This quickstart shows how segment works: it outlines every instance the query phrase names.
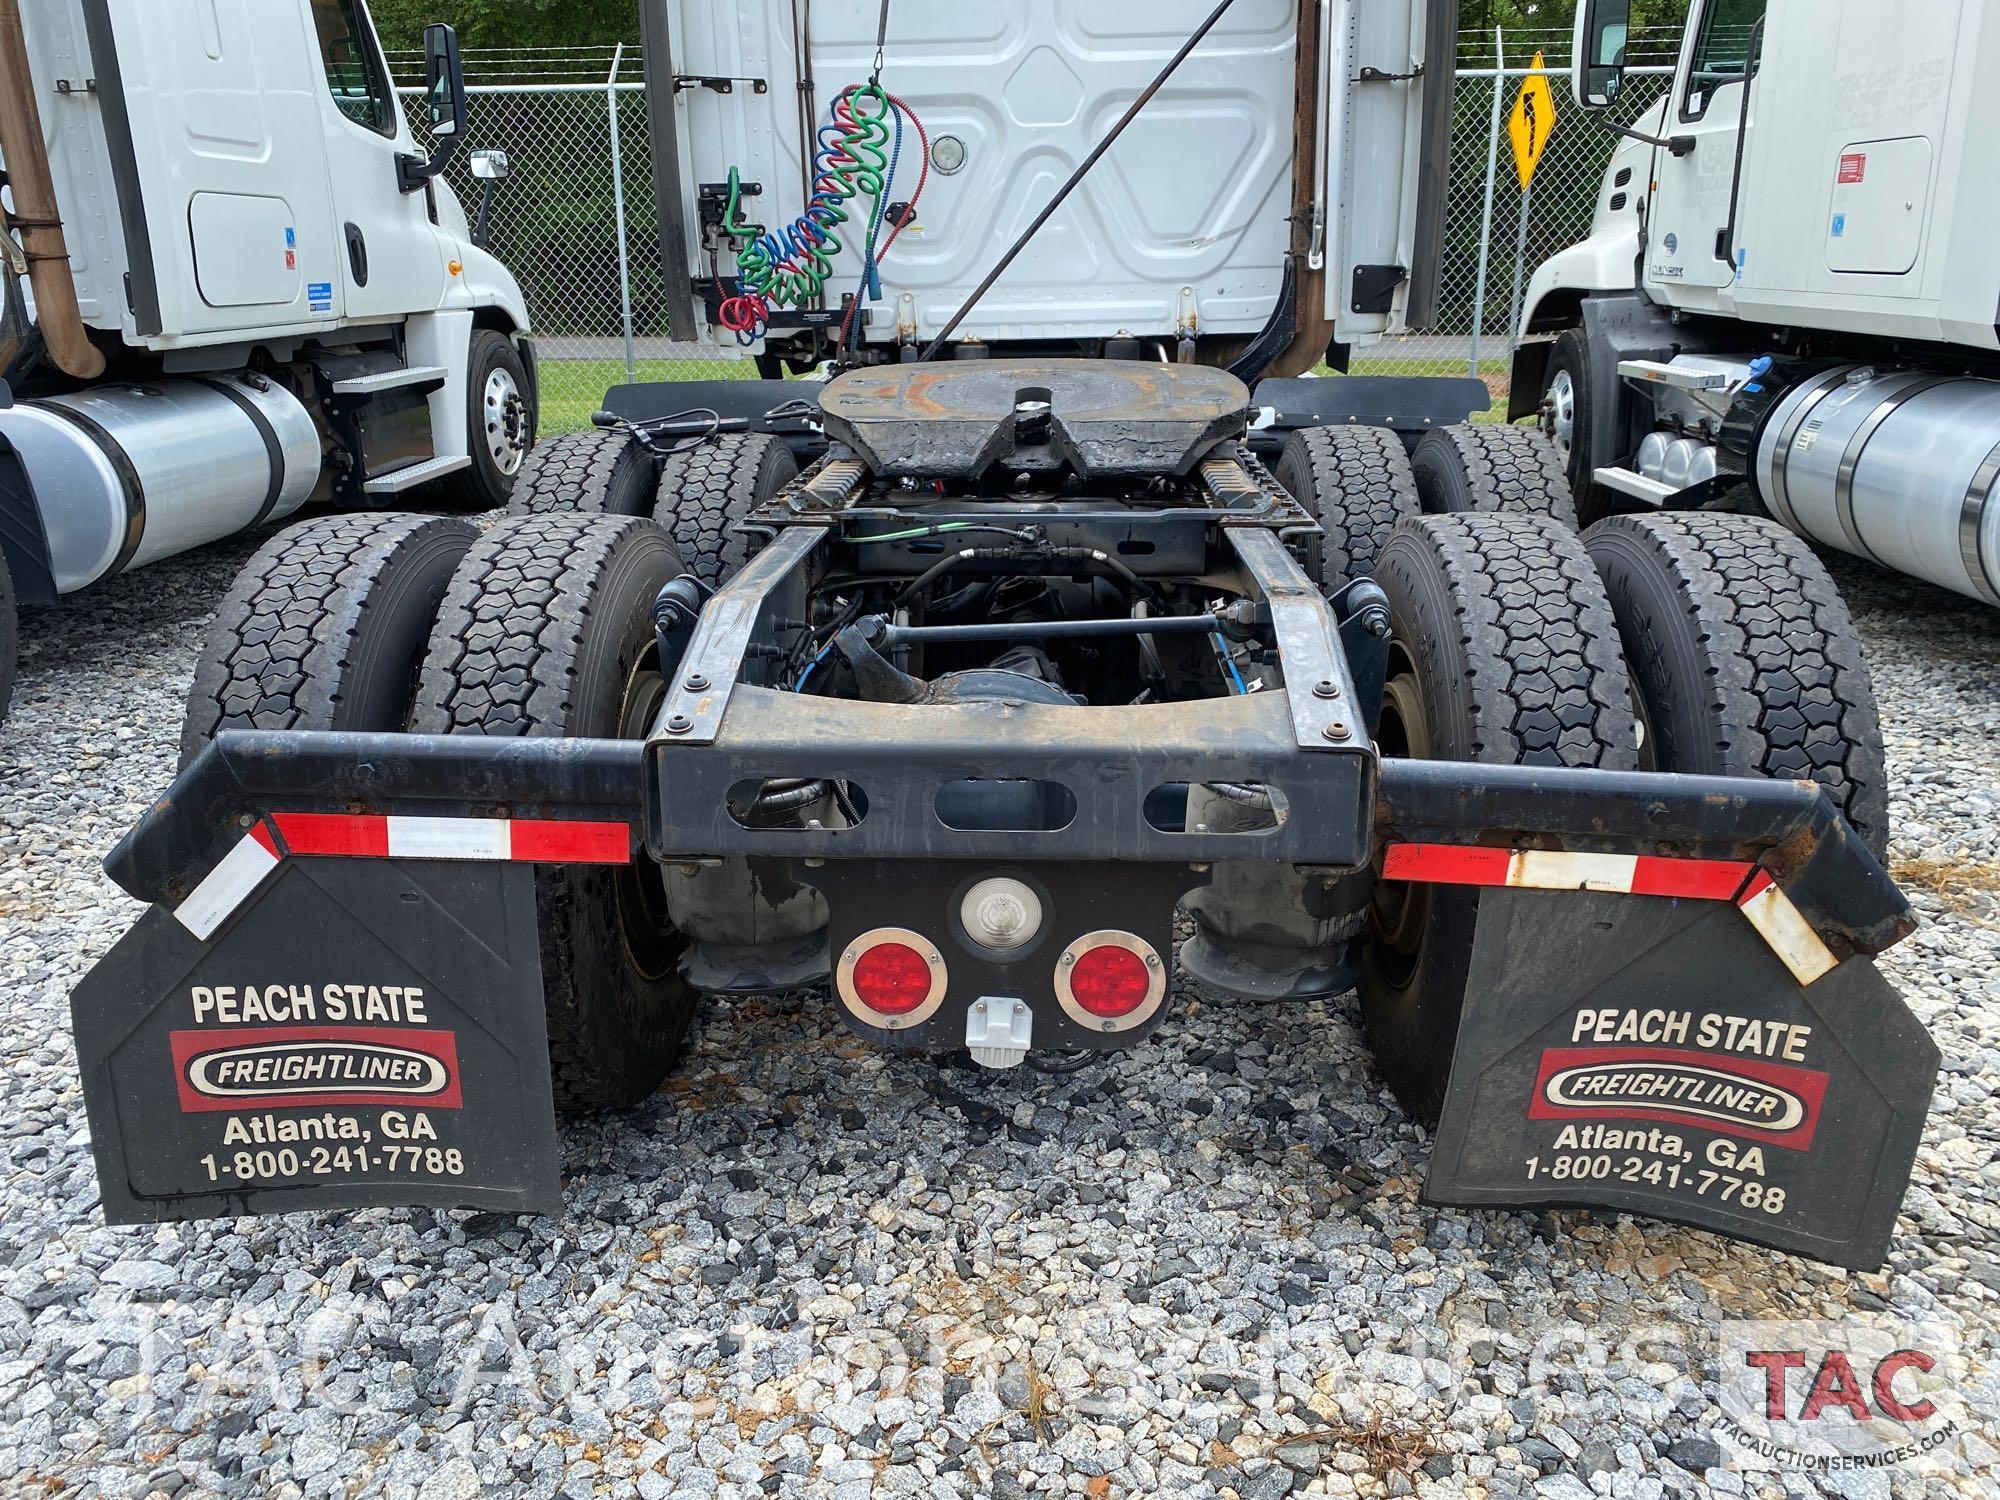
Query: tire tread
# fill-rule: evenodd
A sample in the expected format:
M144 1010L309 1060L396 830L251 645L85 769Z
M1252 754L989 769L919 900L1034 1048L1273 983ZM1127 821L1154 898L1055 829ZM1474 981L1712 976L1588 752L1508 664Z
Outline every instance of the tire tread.
M1414 472L1400 437L1388 429L1360 426L1325 426L1299 429L1288 439L1275 472L1279 482L1313 513L1325 532L1321 546L1321 586L1330 591L1357 577L1368 576L1394 528L1402 519L1422 513Z
M1427 511L1448 510L1437 475L1439 465L1451 465L1463 479L1468 512L1474 513L1500 512L1546 516L1576 529L1578 513L1561 458L1553 446L1536 428L1504 424L1462 423L1433 430L1420 441L1412 462Z
M431 533L458 533L469 539L475 530L468 521L426 515L353 513L318 517L267 539L238 575L210 623L188 695L181 735L181 764L186 765L222 729L325 730L338 726L344 670L367 621L372 588L396 552Z
M651 455L635 436L624 429L596 429L562 434L534 444L517 473L508 512L515 515L565 513L608 514L638 514L647 493Z
M1885 853L1888 833L1887 779L1877 707L1852 617L1824 565L1802 539L1772 520L1724 511L1615 516L1598 523L1585 538L1595 557L1620 546L1642 549L1671 580L1684 605L1694 646L1704 667L1712 741L1697 754L1725 775L1813 780L1825 788L1877 857Z
M662 466L656 492L655 519L670 533L691 573L709 585L719 585L744 564L754 549L750 538L732 529L753 507L797 474L797 465L783 440L764 433L729 433L668 458Z

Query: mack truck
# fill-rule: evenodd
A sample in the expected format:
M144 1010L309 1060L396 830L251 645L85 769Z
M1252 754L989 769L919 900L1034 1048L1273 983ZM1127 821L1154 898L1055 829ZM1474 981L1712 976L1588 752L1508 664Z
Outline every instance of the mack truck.
M1560 449L1584 520L1625 512L1731 507L1771 516L1804 538L2000 606L2000 258L1992 254L2000 112L1984 83L2000 68L2000 7L1987 0L1936 0L1896 7L1855 0L1699 0L1690 10L1670 88L1626 127L1606 169L1589 238L1546 261L1525 292L1524 333L1513 364L1509 419L1533 415ZM1578 6L1571 91L1587 114L1610 119L1620 99L1629 8L1624 0L1589 0Z
M362 0L286 0L248 5L196 0L0 0L0 497L0 714L4 714L16 664L16 602L45 603L153 561L320 504L357 512L424 498L478 510L504 505L536 427L535 359L527 309L513 276L477 242L442 172L467 137L467 101L455 38L442 26L427 36L429 144L416 144Z
M1841 597L1806 543L1766 518L1725 511L1608 517L1581 534L1560 456L1532 426L1468 421L1488 401L1481 383L1306 374L1425 318L1435 294L1455 6L1273 0L970 9L825 0L796 15L787 1L648 0L641 8L667 322L675 336L758 361L766 379L614 387L591 428L537 445L495 525L439 514L319 517L282 533L246 566L212 623L181 724L181 772L108 857L107 871L145 910L72 994L72 1020L106 1219L117 1223L398 1203L560 1213L558 1112L634 1109L676 1065L704 999L795 990L907 1065L1068 1071L1111 1063L1203 1002L1292 1007L1353 993L1386 1088L1434 1134L1427 1198L1470 1208L1581 1205L1675 1220L1854 1267L1883 1261L1922 1133L1939 1053L1875 962L1914 922L1886 868L1888 787L1870 681Z

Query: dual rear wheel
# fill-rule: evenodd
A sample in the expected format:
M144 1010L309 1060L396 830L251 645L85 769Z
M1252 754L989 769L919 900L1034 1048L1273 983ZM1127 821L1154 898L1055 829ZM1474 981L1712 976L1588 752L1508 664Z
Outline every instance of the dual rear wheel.
M729 433L660 458L629 427L568 434L546 441L529 453L509 507L516 514L586 513L652 517L670 534L691 573L713 586L731 574L749 557L748 540L734 528L752 511L798 475L797 463L783 440L765 433Z
M1384 755L1473 762L1809 779L1823 786L1873 853L1885 856L1887 789L1876 709L1850 618L1821 563L1800 540L1771 521L1719 512L1607 518L1581 537L1547 516L1488 513L1430 516L1401 525L1386 544L1374 575L1391 601L1391 657L1378 742ZM1376 882L1360 969L1360 1004L1379 1065L1403 1106L1420 1119L1435 1120L1442 1106L1466 992L1480 893L1474 888Z

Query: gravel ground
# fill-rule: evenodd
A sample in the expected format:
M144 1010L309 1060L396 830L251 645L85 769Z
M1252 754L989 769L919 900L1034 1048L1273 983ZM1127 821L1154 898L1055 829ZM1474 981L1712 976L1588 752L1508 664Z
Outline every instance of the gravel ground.
M1895 854L1925 923L1885 964L1944 1048L1945 1072L1888 1272L1860 1277L1692 1232L1603 1216L1430 1212L1415 1201L1427 1149L1372 1075L1349 1002L1281 1009L1193 1003L1136 1051L1076 1077L991 1076L888 1058L853 1042L824 1006L794 997L711 1008L684 1069L643 1109L564 1129L568 1214L558 1221L392 1211L128 1230L102 1228L67 1026L66 991L136 914L96 861L170 774L179 707L207 612L248 547L164 564L24 621L25 674L0 740L0 1033L13 1100L0 1146L0 1487L119 1495L254 1490L280 1494L1081 1494L1654 1496L1692 1491L1820 1493L1808 1479L1761 1480L1720 1469L1702 1388L1703 1332L1722 1316L1923 1318L1945 1324L1973 1357L1968 1435L1939 1477L1896 1476L1895 1492L1991 1495L1999 1488L2000 1168L1993 1094L1999 1071L2000 615L1864 568L1841 565L1881 696L1896 787ZM1634 1333L1664 1336L1650 1363L1584 1354ZM1887 1495L1891 1480L1874 1473L1822 1481L1828 1494Z

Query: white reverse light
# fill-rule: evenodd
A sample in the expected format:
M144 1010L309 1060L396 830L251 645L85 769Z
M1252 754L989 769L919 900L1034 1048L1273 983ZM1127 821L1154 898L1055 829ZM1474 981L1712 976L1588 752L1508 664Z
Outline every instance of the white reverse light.
M1034 890L1023 882L1009 877L990 877L977 882L965 893L960 910L961 922L970 940L992 950L1015 949L1031 941L1040 929L1043 919L1042 903Z

